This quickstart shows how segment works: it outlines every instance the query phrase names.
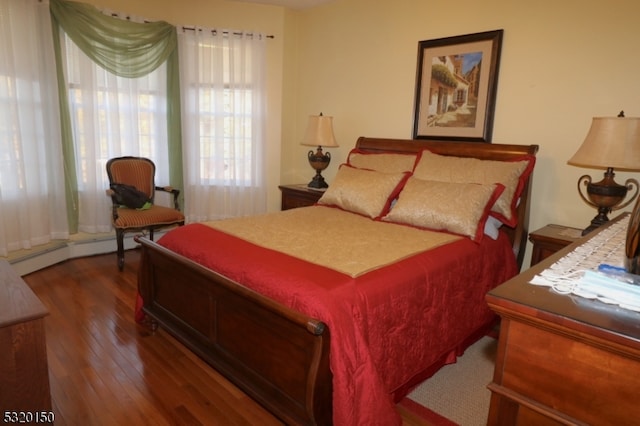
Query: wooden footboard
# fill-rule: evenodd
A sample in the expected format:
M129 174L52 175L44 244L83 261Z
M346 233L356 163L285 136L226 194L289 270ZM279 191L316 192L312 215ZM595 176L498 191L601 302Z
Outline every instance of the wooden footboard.
M329 367L329 331L322 322L294 311L179 255L168 250L144 237L135 237L142 249L139 276L139 289L144 301L144 312L209 364L274 414L289 424L330 424L332 420L332 379Z

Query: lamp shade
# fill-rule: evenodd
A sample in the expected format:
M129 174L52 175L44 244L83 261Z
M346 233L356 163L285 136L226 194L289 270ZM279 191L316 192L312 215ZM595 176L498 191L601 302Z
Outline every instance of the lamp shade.
M337 147L339 146L336 141L333 130L332 121L333 117L329 116L325 116L321 114L317 116L309 116L308 123L304 137L300 145L312 146L333 147Z
M588 133L584 141L578 150L567 163L571 165L592 168L614 168L618 170L640 171L640 117L594 117Z

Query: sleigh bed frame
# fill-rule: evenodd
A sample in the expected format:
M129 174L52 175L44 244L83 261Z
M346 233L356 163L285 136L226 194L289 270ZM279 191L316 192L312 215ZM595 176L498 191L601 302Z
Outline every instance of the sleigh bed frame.
M184 257L175 253L142 236L135 238L141 245L141 257L139 273L139 290L144 302L143 310L148 326L154 328L159 325L271 412L288 424L332 424L332 377L329 366L330 330L320 321L290 309ZM535 154L538 147L534 145L512 145L449 141L387 139L360 137L355 146L362 151L381 152L416 153L427 148L438 154L494 160L507 160ZM522 265L527 237L531 186L529 178L522 193L518 209L518 222L515 228L501 227L509 236L518 265Z

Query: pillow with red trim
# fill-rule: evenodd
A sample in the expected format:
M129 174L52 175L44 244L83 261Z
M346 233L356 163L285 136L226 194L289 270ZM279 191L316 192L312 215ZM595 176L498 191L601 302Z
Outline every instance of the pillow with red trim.
M382 152L369 152L354 148L350 152L347 158L347 164L357 168L373 170L386 173L411 172L416 164L417 154Z
M533 170L535 163L535 156L525 155L517 159L501 161L495 160L483 160L475 158L446 156L433 153L428 150L423 150L419 155L413 173L415 177L424 180L430 180L446 182L487 184L498 183L504 185L505 189L491 210L490 214L509 226L515 227L517 223L517 204L526 182Z
M392 202L397 196L410 173L384 173L372 170L360 169L342 163L331 185L318 201L318 204L338 207L345 210L367 216L371 218L376 218L387 213Z
M401 192L396 203L389 213L381 219L385 221L410 225L417 227L440 231L446 231L460 235L466 236L479 243L483 237L486 220L493 205L505 189L502 184L484 184L426 181L410 177Z

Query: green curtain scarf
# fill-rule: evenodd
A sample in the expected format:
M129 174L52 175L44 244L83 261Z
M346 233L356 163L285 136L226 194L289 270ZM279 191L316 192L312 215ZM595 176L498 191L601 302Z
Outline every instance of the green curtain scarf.
M67 88L62 65L60 29L64 31L88 57L110 72L120 77L137 78L148 74L158 68L162 63L167 62L167 134L168 140L170 185L180 189L183 185L180 95L177 32L175 27L163 21L146 23L140 23L123 20L106 15L90 5L76 2L59 0L50 0L50 4L60 104L62 147L63 151L67 202L70 231L74 234L78 229L78 190L71 122L68 100Z

